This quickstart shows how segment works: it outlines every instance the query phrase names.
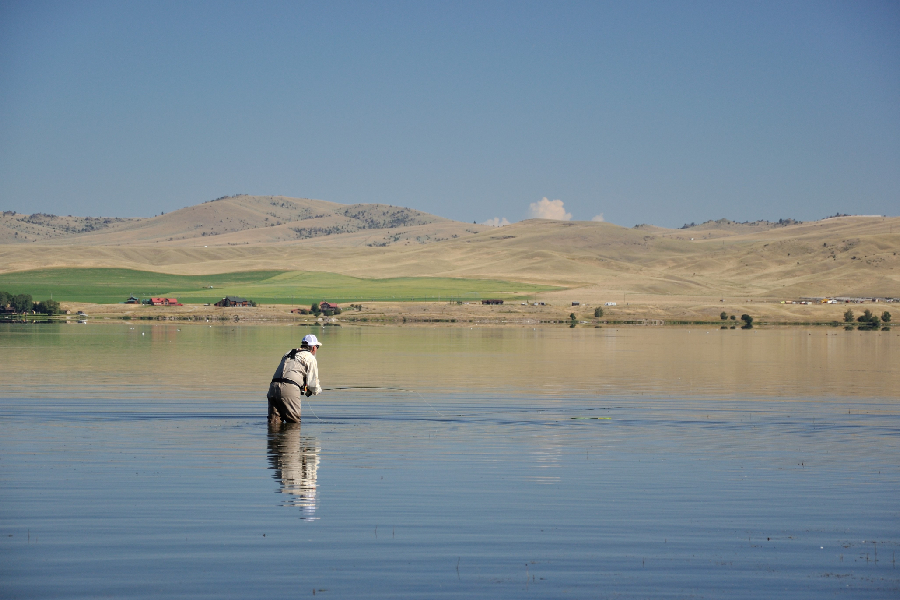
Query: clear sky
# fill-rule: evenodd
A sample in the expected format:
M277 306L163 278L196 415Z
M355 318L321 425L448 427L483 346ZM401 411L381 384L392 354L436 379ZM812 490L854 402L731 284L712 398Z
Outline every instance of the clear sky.
M837 213L900 215L900 1L714 2L372 2L78 1L0 0L0 210L95 216L150 216L235 193L288 195L346 203L375 202L406 206L462 221L519 220L538 214L586 221L596 217L627 226L645 222L670 227L724 217L737 220L818 219Z

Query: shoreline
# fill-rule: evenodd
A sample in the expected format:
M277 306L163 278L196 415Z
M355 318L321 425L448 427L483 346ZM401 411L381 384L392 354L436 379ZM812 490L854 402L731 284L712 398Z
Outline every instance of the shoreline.
M324 316L292 314L289 305L259 305L255 307L219 307L196 304L156 307L143 305L101 304L63 302L60 309L71 313L47 317L43 315L27 315L24 320L9 320L0 322L129 322L152 321L215 324L272 324L310 326L439 326L572 327L635 326L684 326L697 325L741 328L741 314L753 316L753 326L858 326L859 322L844 323L844 313L849 308L857 318L867 309L880 317L884 311L892 313L892 320L884 325L890 327L900 315L900 307L893 311L894 303L814 304L810 305L786 304L773 300L749 299L739 302L692 297L636 297L621 305L609 306L596 304L564 305L559 303L536 306L519 302L500 305L483 305L479 303L415 302L375 302L362 304L360 310L344 305L340 315ZM601 317L594 317L596 308L604 310ZM719 316L726 312L725 321Z

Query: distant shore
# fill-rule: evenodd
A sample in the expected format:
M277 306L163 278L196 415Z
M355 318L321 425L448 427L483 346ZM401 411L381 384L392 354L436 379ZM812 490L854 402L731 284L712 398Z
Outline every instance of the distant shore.
M692 325L742 326L741 316L752 316L754 325L844 325L844 313L849 309L858 317L867 309L880 317L885 310L893 315L890 324L900 316L900 304L879 302L844 304L787 304L772 299L713 299L702 297L669 297L629 295L627 302L608 305L580 303L576 306L559 302L539 304L519 302L510 302L499 305L484 305L480 303L420 302L385 302L361 303L361 309L342 306L341 314L333 316L291 313L294 307L286 305L265 305L227 308L198 304L158 307L142 305L114 304L62 303L61 309L70 313L52 317L53 321L164 321L210 323L274 324L320 326L356 325L361 326L396 325L421 326L565 326L588 327L611 325L657 326ZM28 315L27 320L48 320L41 315ZM597 309L602 310L602 316L595 316Z

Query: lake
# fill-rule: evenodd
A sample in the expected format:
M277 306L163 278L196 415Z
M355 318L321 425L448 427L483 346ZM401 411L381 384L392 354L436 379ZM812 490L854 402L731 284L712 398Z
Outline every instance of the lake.
M898 332L865 332L826 328L727 330L708 328L372 328L146 324L0 325L0 596L5 598L186 597L234 598L356 597L791 598L897 598L900 585L900 377ZM318 361L325 393L304 403L302 425L267 426L265 393L280 356L312 331L324 342Z

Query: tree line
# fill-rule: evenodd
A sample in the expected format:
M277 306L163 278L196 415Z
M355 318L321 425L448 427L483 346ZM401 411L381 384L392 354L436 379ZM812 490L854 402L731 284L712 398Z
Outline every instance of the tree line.
M55 315L60 313L60 307L59 302L51 299L37 302L34 302L30 294L12 294L8 292L0 290L0 310L7 312L12 312L19 314L33 312L49 315Z
M881 316L875 315L867 308L861 316L855 317L854 312L848 308L844 315L844 323L853 323L855 319L858 324L859 329L868 329L873 330L890 323L892 318L888 311L883 311Z

